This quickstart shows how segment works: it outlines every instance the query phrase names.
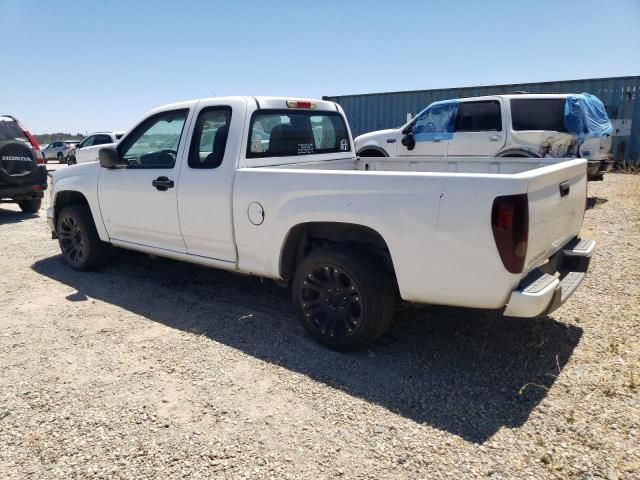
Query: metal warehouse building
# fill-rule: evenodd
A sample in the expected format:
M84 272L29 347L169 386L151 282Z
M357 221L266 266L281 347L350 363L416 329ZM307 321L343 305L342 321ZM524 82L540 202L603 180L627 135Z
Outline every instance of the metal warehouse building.
M327 96L322 98L340 103L348 118L354 136L376 130L397 127L407 122L407 113L416 114L434 101L457 98L510 93L517 91L525 91L531 93L591 93L601 99L605 105L614 129L612 142L614 158L619 162L640 164L640 76L618 77L547 82L470 87L336 96Z

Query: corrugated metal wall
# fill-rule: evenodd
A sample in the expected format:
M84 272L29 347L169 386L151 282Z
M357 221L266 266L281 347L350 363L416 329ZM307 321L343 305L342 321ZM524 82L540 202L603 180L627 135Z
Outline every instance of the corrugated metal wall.
M338 103L342 106L348 118L354 136L376 130L396 127L406 122L407 113L415 114L431 103L438 100L526 91L532 93L591 93L600 98L607 107L614 127L613 150L616 160L640 164L640 76L619 77L549 82L442 89L323 97Z

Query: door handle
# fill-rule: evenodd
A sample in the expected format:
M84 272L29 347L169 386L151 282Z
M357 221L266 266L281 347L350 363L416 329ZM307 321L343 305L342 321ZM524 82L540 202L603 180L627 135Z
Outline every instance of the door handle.
M161 176L156 179L152 181L152 186L154 186L157 190L161 191L165 191L169 189L174 187L174 181L169 179L165 176Z
M439 138L434 138L432 141L435 143L437 143L441 141L441 139Z
M490 137L490 141L492 142L496 142L500 141L502 137L499 135L494 135Z

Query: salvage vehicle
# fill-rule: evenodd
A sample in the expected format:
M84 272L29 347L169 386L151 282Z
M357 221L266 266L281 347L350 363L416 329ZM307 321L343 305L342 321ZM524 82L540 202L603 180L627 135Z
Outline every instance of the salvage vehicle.
M465 98L441 101L433 103L406 124L398 128L371 132L358 136L355 141L357 155L365 157L424 156L470 156L481 155L516 158L573 158L580 156L588 160L588 179L601 180L604 173L612 168L611 139L612 128L603 104L594 96L587 94L513 94Z
M125 132L119 131L107 131L103 132L95 132L83 139L81 143L70 153L67 161L68 165L73 165L77 163L83 163L98 160L98 155L99 149L107 145L116 143L123 137Z
M171 104L151 111L115 145L102 148L96 161L53 172L48 223L67 263L78 271L96 269L107 263L110 245L236 272L271 278L291 286L293 306L304 328L320 343L338 350L357 349L375 340L391 325L397 298L410 302L501 310L508 316L533 317L553 311L569 297L585 276L595 242L579 238L586 198L586 161L582 159L503 159L471 157L356 158L349 126L340 105L327 101L261 97L222 97Z
M17 203L23 212L30 213L36 213L41 207L43 192L47 187L47 174L37 141L22 125L17 119L9 115L0 115L0 203Z

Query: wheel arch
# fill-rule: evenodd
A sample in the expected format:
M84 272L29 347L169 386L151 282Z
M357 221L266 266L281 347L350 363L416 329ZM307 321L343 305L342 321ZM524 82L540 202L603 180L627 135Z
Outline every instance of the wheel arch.
M495 157L502 157L523 158L540 158L540 154L521 148L511 148L497 153Z
M395 282L395 270L388 245L380 233L370 227L360 224L337 222L308 222L298 224L290 228L285 237L281 251L279 263L279 275L286 282L290 281L295 272L296 265L313 250L327 246L333 246L341 244L363 248L381 259L386 269L392 274Z
M57 224L58 216L61 211L68 206L75 205L86 205L90 207L88 200L84 194L78 191L74 190L63 190L56 193L54 201L54 209L55 215L54 219L56 226ZM95 218L94 221L95 224Z
M389 157L388 153L382 148L376 145L369 145L361 148L356 154L358 156L362 156L363 151L364 152L368 152L369 151L378 153L378 155L368 155L371 157Z

